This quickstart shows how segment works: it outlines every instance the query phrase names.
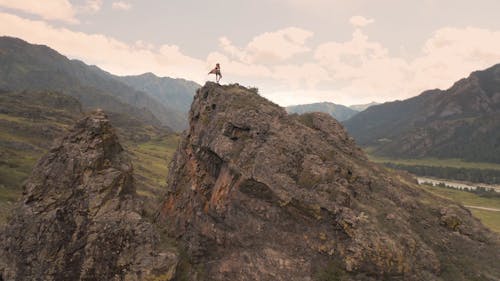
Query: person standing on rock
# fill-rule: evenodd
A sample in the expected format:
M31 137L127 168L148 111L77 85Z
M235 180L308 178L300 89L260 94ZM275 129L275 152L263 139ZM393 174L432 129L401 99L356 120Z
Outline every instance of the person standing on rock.
M217 62L215 68L211 70L208 74L215 74L216 76L216 82L219 83L219 82L222 77L220 69L220 64L218 63Z

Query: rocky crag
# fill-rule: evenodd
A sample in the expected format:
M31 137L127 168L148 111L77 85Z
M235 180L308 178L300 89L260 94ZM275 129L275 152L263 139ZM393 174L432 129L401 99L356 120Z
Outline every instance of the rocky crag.
M161 250L159 237L153 225L142 218L140 204L136 197L132 173L132 166L103 112L96 112L82 120L39 161L25 184L22 200L12 214L8 224L2 232L0 242L0 280L165 280L169 280L175 273L177 254L168 250Z
M284 109L270 102L251 91L237 85L224 86L208 83L197 92L189 115L190 125L173 159L168 180L167 194L158 213L157 222L167 227L167 233L179 240L192 266L177 272L186 280L424 280L500 280L500 241L463 207L428 193L416 185L411 177L390 171L369 162L338 122L326 114L288 115Z

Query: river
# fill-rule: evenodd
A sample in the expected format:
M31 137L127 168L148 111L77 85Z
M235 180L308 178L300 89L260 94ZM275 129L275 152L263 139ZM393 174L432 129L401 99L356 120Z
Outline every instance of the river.
M475 190L479 185L479 187L483 187L487 189L493 189L497 192L500 192L500 185L492 185L481 183L474 183L457 181L453 181L445 179L439 179L423 177L417 177L417 180L419 184L430 184L436 186L442 184L443 184L450 187L462 190L464 189Z

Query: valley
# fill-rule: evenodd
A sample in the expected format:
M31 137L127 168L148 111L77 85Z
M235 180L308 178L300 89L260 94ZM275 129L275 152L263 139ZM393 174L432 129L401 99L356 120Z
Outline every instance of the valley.
M434 178L485 184L496 185L500 184L500 165L496 163L480 162L471 162L458 159L417 158L403 158L405 159L376 156L369 152L370 150L365 149L368 153L370 160L376 163L379 163L391 168L406 171L421 177L429 177Z

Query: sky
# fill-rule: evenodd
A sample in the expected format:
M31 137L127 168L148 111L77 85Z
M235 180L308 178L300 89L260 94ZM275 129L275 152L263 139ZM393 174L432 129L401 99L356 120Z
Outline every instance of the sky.
M71 59L78 59L118 75L134 75L152 71L156 75L193 80L201 84L216 77L206 75L217 62L221 64L223 83L234 83L259 88L260 94L283 106L326 101L347 105L400 100L415 96L428 89L447 89L456 81L467 76L473 71L487 68L500 62L500 1L494 0L219 0L0 0L0 36L18 37L31 43L47 45Z

